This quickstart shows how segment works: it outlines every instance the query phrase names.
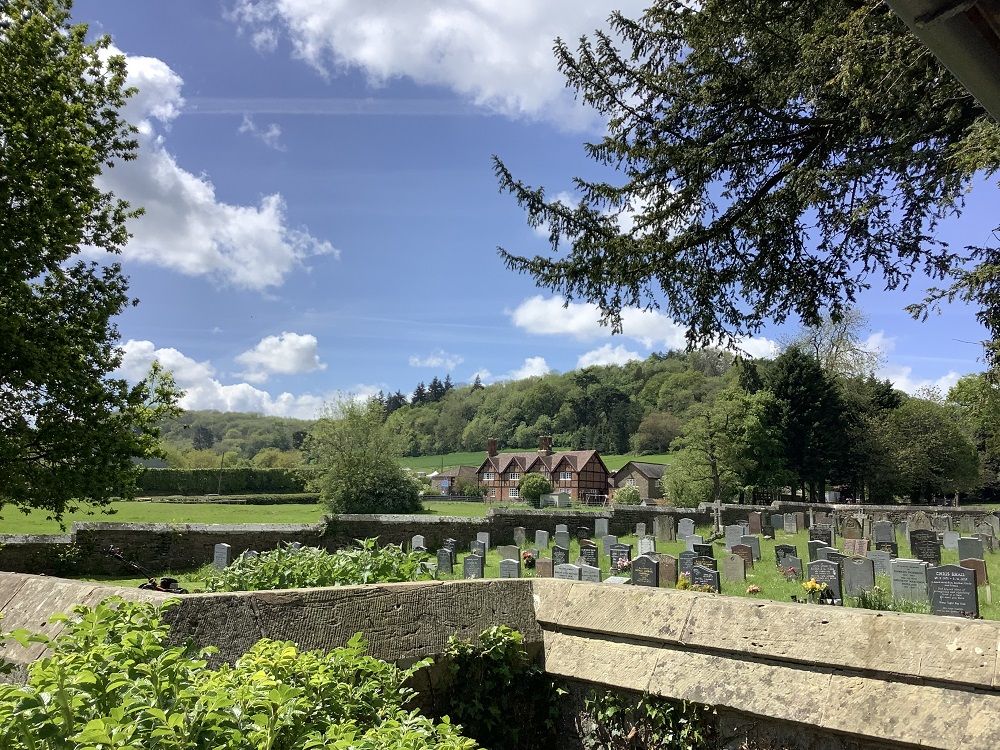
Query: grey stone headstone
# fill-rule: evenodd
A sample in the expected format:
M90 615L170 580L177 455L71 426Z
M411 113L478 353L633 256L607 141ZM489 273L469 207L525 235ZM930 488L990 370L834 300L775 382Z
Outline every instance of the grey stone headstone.
M731 553L742 558L746 564L746 570L752 570L754 566L754 560L752 548L747 545L742 544L738 544L733 546Z
M680 553L678 560L679 560L679 575L686 575L690 580L693 562L698 556L693 551L685 551Z
M521 574L521 564L519 559L501 559L499 566L499 576L501 579L510 578L520 578Z
M581 581L581 568L575 565L570 564L556 564L554 567L554 577L558 579L576 581Z
M294 551L298 551L302 549L302 544L299 542L292 542L290 546L290 548Z
M675 532L674 521L672 516L661 515L653 518L653 534L658 541L665 542L673 542L676 536Z
M684 539L689 536L694 534L695 524L693 520L689 518L684 517L678 520L677 535L678 539Z
M243 553L243 557L250 559L255 559L259 557L259 552L255 550L248 550Z
M890 566L891 588L893 597L916 602L928 601L926 572L928 565L924 561L903 558L891 559Z
M850 516L843 520L842 529L841 533L844 539L861 539L863 536L863 528L861 523L857 518Z
M470 543L470 550L471 554L476 555L482 558L485 558L487 551L486 545L482 542L477 540L475 540Z
M658 561L644 555L641 555L632 561L632 584L638 586L659 587L659 578Z
M597 518L595 521L595 530L594 534L595 538L601 538L608 535L609 531L609 520L606 518Z
M809 560L812 561L819 559L819 550L829 547L822 541L816 540L812 540L807 543Z
M723 580L740 582L745 581L746 575L745 562L743 558L736 555L730 555L722 560L722 576Z
M827 560L830 553L839 553L838 549L831 547L820 547L816 552L818 560Z
M647 536L639 538L637 545L638 554L642 555L656 552L656 542L655 537Z
M646 535L646 525L644 522L636 523L635 530L635 536L640 538Z
M699 544L699 545L705 543L701 535L691 534L686 537L685 541L686 549L693 551L694 549L694 545Z
M678 577L678 559L668 554L662 553L658 553L657 557L659 562L659 583L660 587L672 587L676 585Z
M411 539L411 549L415 549L420 548L426 549L425 539L423 535L414 535Z
M794 534L799 531L795 514L793 513L785 513L783 519L783 529L785 533Z
M570 534L565 531L556 531L554 537L554 541L555 545L562 547L569 548L570 544Z
M959 532L951 531L945 531L942 536L942 547L947 550L957 551L960 536Z
M626 585L631 583L630 577L620 576L609 576L604 582L605 584L618 585Z
M580 580L595 583L602 583L602 575L601 570L599 567L586 564L581 566L580 567Z
M554 566L558 567L560 565L569 563L569 548L561 546L557 544L552 548L552 557Z
M569 529L567 524L557 524L555 527L555 533L557 534L561 532L569 534Z
M742 535L738 543L750 546L753 552L755 562L761 560L761 552L760 541L758 537L750 535Z
M969 514L963 514L959 519L959 531L964 534L970 534L974 532L975 521L973 516Z
M808 575L810 579L814 579L818 583L825 583L828 589L832 594L833 598L843 600L841 585L839 567L836 563L822 559L808 563Z
M795 512L794 515L797 529L800 531L804 530L806 528L805 515L803 512Z
M869 551L866 555L873 563L876 576L890 576L890 569L891 556L888 551L880 550Z
M940 563L941 557L941 550L937 536L937 532L929 529L911 529L909 537L910 542L911 554L917 559L933 564Z
M762 514L759 512L751 512L748 517L748 526L749 534L753 535L762 534L763 523Z
M876 521L873 525L873 540L875 543L884 542L891 542L895 541L895 530L893 524L889 521Z
M958 555L960 559L966 559L970 558L985 559L984 550L982 541L974 537L960 537L958 540Z
M232 547L226 543L214 544L213 557L213 566L218 569L222 570L229 566L231 561Z
M786 570L790 569L794 570L797 578L801 580L803 573L803 563L801 559L794 555L788 555L783 558L783 565Z
M946 515L936 514L931 517L931 524L933 529L940 532L950 531L951 529L950 517Z
M734 545L741 543L741 538L743 534L743 530L741 526L737 525L728 525L724 527L725 550L731 550Z
M482 542L485 546L488 551L490 548L490 536L489 532L477 532L477 541Z
M617 536L611 535L604 535L601 539L603 554L607 556L610 552L611 546L617 544L618 540Z
M927 514L922 511L918 511L910 516L908 520L909 530L911 533L915 530L932 530L931 522Z
M463 578L468 579L480 579L484 577L484 556L480 556L475 554L470 554L463 559Z
M784 528L784 515L780 514L772 514L770 517L770 524L772 528L776 530Z
M869 591L875 586L875 571L873 561L865 557L855 557L841 561L841 568L844 596L849 597L858 597L862 591Z
M549 545L549 532L545 530L537 530L535 533L535 546L541 549L547 549Z
M516 545L519 547L523 546L526 541L526 530L524 526L519 526L514 528L513 534L515 546Z
M826 550L824 559L836 563L838 563L843 560L850 559L850 557L838 551L834 550Z
M983 522L990 526L993 531L993 537L1000 537L1000 517L994 514L989 514L984 517Z
M502 545L497 547L497 550L500 560L510 559L519 560L520 558L520 551L519 547L512 545Z
M932 614L979 618L978 592L975 573L973 570L956 565L930 566L927 573L928 589Z
M718 593L721 589L720 575L718 571L695 564L692 568L691 581L693 586L705 586Z
M442 547L436 553L438 570L440 573L453 574L453 560L451 551L449 549Z
M553 578L553 562L551 558L536 557L535 572L535 576L543 578Z

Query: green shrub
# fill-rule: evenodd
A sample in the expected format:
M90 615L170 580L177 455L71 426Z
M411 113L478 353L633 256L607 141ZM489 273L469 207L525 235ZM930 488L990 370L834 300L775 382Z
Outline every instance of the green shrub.
M537 662L529 657L523 646L522 633L501 625L482 631L477 644L462 642L451 636L444 660L452 683L443 699L449 717L461 724L465 733L492 750L538 750L552 746L559 713L557 700L561 692Z
M342 649L302 652L293 643L261 640L233 665L210 668L205 660L212 650L166 645L169 628L162 622L160 609L150 604L110 599L93 608L77 607L62 634L54 639L20 633L14 635L20 642L36 641L51 647L50 655L31 664L27 686L0 685L0 746L6 750L96 750L102 748L177 750L278 750L334 748L357 750L473 750L477 745L446 721L436 723L406 707L414 693L403 684L429 661L425 659L406 670L368 656L359 633Z
M306 492L306 483L317 474L315 469L255 468L175 469L165 468L161 469L147 469L141 474L137 483L137 492L141 495L195 495L218 494L226 495L241 494L289 494Z
M526 501L531 505L535 507L539 507L541 495L551 493L553 488L550 481L544 476L538 473L528 473L521 480L519 484L519 495L521 499Z
M586 750L699 750L716 746L716 724L714 711L709 706L672 700L647 694L637 698L632 695L608 691L601 693L591 692L585 701L584 713L578 729Z
M616 505L639 505L642 500L638 488L627 485L620 488L616 489L613 496L613 500Z
M857 597L848 598L848 603L852 606L873 610L905 612L910 613L930 613L928 602L918 602L892 597L888 577L879 576L877 584L870 590L865 590Z
M242 555L226 568L220 571L208 566L198 575L204 582L206 591L216 592L319 587L426 580L432 578L422 553L406 552L397 545L378 546L376 538L359 541L356 547L331 553L321 549L310 547L296 548L289 544L254 557Z

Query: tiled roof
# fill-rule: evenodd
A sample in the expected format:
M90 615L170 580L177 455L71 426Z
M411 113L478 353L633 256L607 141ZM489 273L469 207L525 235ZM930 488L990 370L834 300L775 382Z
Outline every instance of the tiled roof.
M662 464L634 461L630 461L615 473L616 477L628 471L630 467L636 469L647 478L652 479L660 479L663 475L666 466Z
M512 453L500 453L495 456L486 458L479 470L487 470L491 469L499 473L505 473L515 467L524 472L530 471L531 467L538 461L550 473L564 458L576 472L584 466L598 453L594 450L558 451L550 455L541 455L536 452Z

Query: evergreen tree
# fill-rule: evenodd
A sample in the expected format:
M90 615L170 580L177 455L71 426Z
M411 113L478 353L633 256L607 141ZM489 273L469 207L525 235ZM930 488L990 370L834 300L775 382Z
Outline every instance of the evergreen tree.
M410 402L415 405L420 405L428 402L428 393L425 384L421 381L414 391Z
M445 392L444 385L436 375L430 383L427 390L428 402L437 402L442 398Z
M481 377L478 372L475 377L474 381L472 385L472 390L480 390L484 388Z
M444 393L446 394L452 390L453 390L454 386L449 373L447 373L443 384L444 388Z
M196 450L202 450L211 449L215 442L215 436L209 429L203 426L197 426L192 435L192 447Z
M406 405L407 401L405 395L401 392L397 390L396 392L391 394L386 398L385 405L386 414L390 414Z

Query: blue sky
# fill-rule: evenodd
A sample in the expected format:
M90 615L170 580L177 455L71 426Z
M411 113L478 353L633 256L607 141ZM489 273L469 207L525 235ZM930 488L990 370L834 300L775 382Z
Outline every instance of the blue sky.
M489 157L499 153L518 176L556 192L569 190L571 176L591 171L580 144L599 135L599 122L566 94L550 53L552 39L593 31L615 6L635 15L642 2L398 0L370 3L341 0L174 0L168 4L131 0L77 0L73 16L108 34L129 59L130 78L141 90L129 107L129 117L140 126L140 158L103 176L106 187L146 208L123 259L140 305L120 317L126 376L139 377L155 357L172 369L187 392L184 406L309 417L339 393L412 389L417 382L450 373L455 382L468 382L479 371L490 381L644 356L682 344L683 330L660 314L631 313L623 336L610 337L587 304L569 307L503 268L495 247L544 252L546 242L532 230L511 198L498 192ZM926 323L914 323L903 310L927 283L918 279L908 292L868 292L861 304L884 355L883 374L908 391L929 383L947 387L962 374L980 369L978 340L985 336L970 310L957 304ZM944 225L941 235L959 245L986 241L995 225L996 186L984 183L973 189L965 215ZM786 331L770 329L747 347L762 353Z

